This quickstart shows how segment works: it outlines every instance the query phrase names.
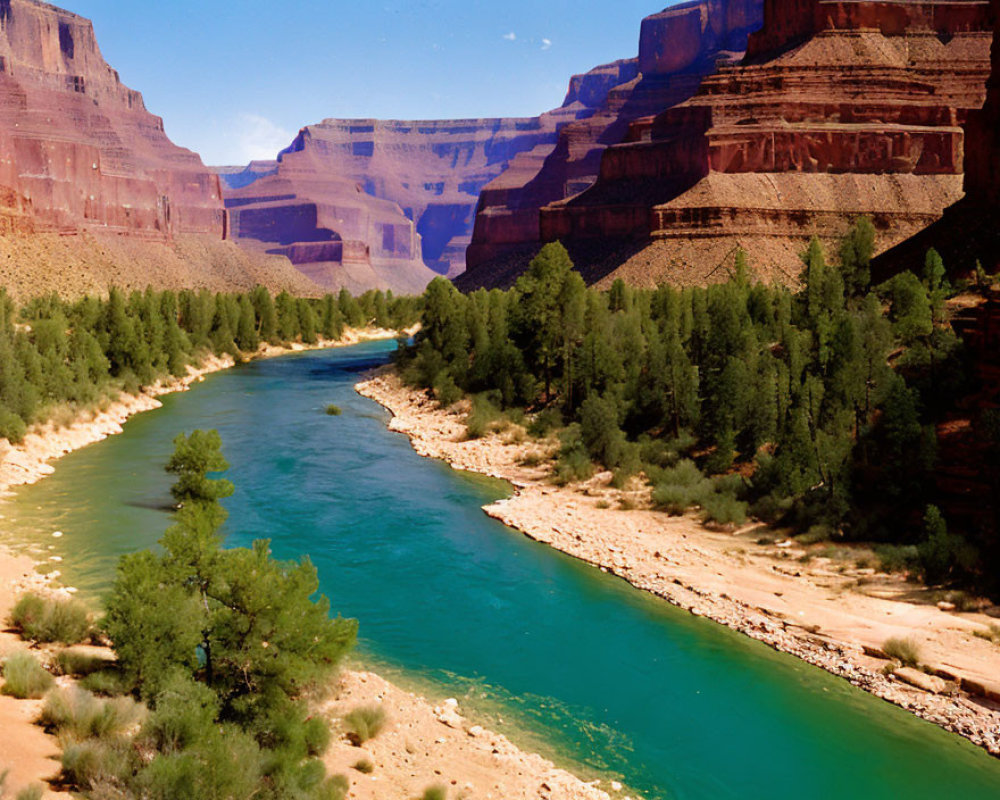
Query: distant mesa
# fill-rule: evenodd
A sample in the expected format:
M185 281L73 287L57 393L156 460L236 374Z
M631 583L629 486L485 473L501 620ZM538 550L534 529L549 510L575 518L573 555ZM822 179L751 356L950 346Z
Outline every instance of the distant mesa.
M356 289L374 286L410 291L420 290L436 275L458 276L466 269L466 251L471 241L476 207L482 189L508 169L521 170L522 159L538 159L554 150L562 127L590 117L603 107L611 90L638 75L636 61L607 65L572 80L564 106L535 118L432 121L329 120L305 128L275 162L255 162L245 167L219 167L233 238L245 248L288 256L303 273L326 286Z
M541 241L566 241L589 281L606 283L617 277L645 286L666 280L688 285L726 279L736 249L744 247L764 277L794 283L801 268L798 255L811 235L835 240L858 215L871 215L879 231L879 247L885 249L927 227L962 196L966 138L962 125L984 103L993 25L989 4L982 0L923 2L844 0L766 0L761 29L749 37L745 59L704 78L696 94L653 115L632 121L619 143L603 152L598 181L583 193L547 204L538 215ZM524 255L512 262L484 261L460 279L463 286L508 284L524 265ZM670 30L694 24L681 18Z

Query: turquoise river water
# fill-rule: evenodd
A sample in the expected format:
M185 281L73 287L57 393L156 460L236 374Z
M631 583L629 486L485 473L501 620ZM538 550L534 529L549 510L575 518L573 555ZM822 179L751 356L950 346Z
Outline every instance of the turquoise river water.
M6 537L62 560L63 579L92 595L107 588L118 555L153 545L168 524L169 478L162 470L178 431L218 428L238 491L230 501L229 542L238 546L269 537L279 558L311 557L337 612L361 619L361 657L394 678L457 698L481 720L587 776L616 774L651 800L907 798L975 800L1000 797L1000 763L965 742L820 671L705 620L697 619L486 518L480 507L506 494L505 485L456 472L444 464L417 457L406 438L386 431L386 413L351 388L364 371L386 361L392 343L369 344L254 363L211 377L192 391L166 398L164 408L129 421L124 433L62 459L54 476L21 491L1 509ZM322 413L331 401L343 407L340 418Z

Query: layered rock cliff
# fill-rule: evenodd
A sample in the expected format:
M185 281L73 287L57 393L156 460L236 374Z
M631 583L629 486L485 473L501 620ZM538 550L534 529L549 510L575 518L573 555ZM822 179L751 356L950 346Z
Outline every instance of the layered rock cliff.
M0 4L0 148L0 226L6 231L48 231L108 230L164 240L177 233L209 234L221 239L224 232L224 214L218 178L204 167L198 155L173 145L164 133L162 120L146 111L141 94L124 86L116 73L103 59L90 21L36 0L3 0Z
M700 0L675 6L642 21L638 58L599 68L607 86L605 99L588 119L570 124L561 129L556 146L539 148L516 159L509 170L488 185L480 197L473 240L467 258L470 274L459 281L459 285L489 283L490 276L521 264L536 252L541 239L540 210L545 206L583 192L597 181L604 149L625 139L631 121L656 114L689 98L697 92L702 78L724 63L734 63L746 48L748 34L760 27L763 17L763 0ZM566 102L574 99L574 82Z
M66 295L105 290L113 283L127 288L196 286L217 290L248 289L258 284L316 294L320 288L295 271L286 260L248 254L225 240L225 214L219 178L193 153L174 145L165 134L162 120L146 110L141 94L123 85L116 71L103 60L90 20L36 0L0 0L0 284L21 297L54 290Z
M935 248L942 256L951 275L956 278L968 278L979 265L992 273L1000 272L1000 0L992 0L991 11L996 26L992 49L992 72L987 87L987 98L984 108L969 113L965 131L965 157L964 196L944 211L941 219L880 255L873 264L873 275L880 281L907 269L920 270L928 249ZM977 341L993 341L993 335L983 333ZM981 316L983 322L996 321L992 315ZM972 331L978 324L965 326ZM996 310L995 298L990 313Z
M962 126L971 111L983 105L993 23L987 1L922 2L847 0L768 0L763 28L751 38L745 62L707 77L695 97L652 118L632 123L626 142L605 151L597 184L581 195L549 205L541 213L541 239L566 241L591 282L621 277L646 286L664 280L694 284L724 278L739 246L749 251L753 265L767 278L795 282L801 269L798 255L812 235L834 241L858 215L871 215L879 231L879 248L886 248L933 223L963 192L965 136ZM516 269L484 276L482 283L510 280Z
M231 236L247 249L288 255L300 270L326 285L365 288L371 285L416 291L437 274L458 275L464 271L466 252L471 240L476 204L484 187L507 170L514 174L537 172L537 166L555 147L559 131L568 124L587 119L603 107L614 88L637 77L637 61L608 64L572 79L564 105L537 118L430 121L330 120L305 128L275 162L255 162L244 168L220 168L231 221Z

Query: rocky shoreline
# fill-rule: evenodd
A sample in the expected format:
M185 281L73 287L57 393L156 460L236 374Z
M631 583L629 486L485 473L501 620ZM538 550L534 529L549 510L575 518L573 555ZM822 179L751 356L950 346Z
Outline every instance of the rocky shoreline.
M1000 648L974 635L987 630L992 618L980 613L961 614L933 605L914 605L900 599L908 590L900 579L875 575L875 569L838 571L818 558L805 565L797 545L789 541L760 544L759 530L751 527L736 532L706 530L694 517L674 518L653 511L612 509L611 502L627 499L608 486L610 475L598 476L586 484L559 488L548 482L544 447L498 433L471 442L466 438L462 409L444 410L424 393L405 387L394 373L388 370L355 387L359 393L379 403L393 414L389 429L408 435L419 455L447 460L453 467L507 480L516 488L513 496L485 508L486 513L534 539L596 566L699 617L705 617L845 679L864 690L966 738L995 756L1000 754ZM917 640L927 659L923 670L895 668L881 646L893 635ZM642 508L642 491L634 491L624 506Z

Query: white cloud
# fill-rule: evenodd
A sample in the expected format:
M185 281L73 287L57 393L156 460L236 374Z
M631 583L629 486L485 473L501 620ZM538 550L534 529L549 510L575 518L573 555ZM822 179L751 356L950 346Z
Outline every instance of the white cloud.
M502 38L507 41L514 42L517 38L516 33L513 31L503 35Z
M547 38L542 38L541 50L545 51L549 50L552 46L552 41Z
M237 150L242 163L258 160L271 160L276 158L277 154L291 143L295 134L282 128L267 118L256 114L243 113L238 116L236 137Z

